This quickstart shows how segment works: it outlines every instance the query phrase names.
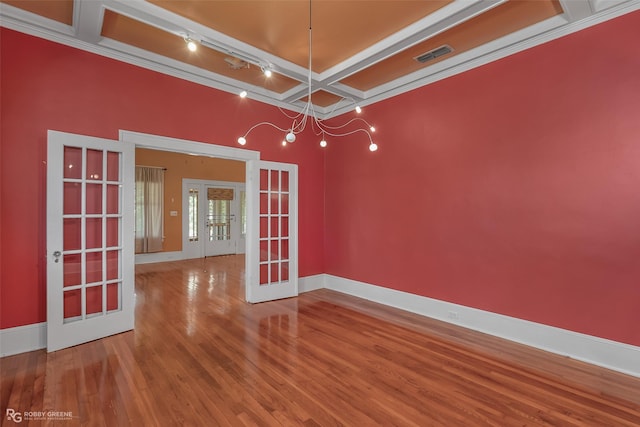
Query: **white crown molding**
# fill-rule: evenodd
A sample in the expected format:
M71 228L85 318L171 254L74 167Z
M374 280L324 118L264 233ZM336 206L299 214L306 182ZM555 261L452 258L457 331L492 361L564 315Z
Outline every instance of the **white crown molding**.
M368 91L359 91L338 83L339 80L387 57L397 50L405 49L479 13L500 4L503 0L475 0L471 1L457 1L320 74L312 74L314 90L321 89L352 99L361 106L366 106L464 72L516 53L640 9L640 0L562 0L566 13L487 44ZM263 59L274 66L274 70L302 83L283 94L248 85L230 78L111 40L101 39L96 43L97 33L81 25L74 28L0 2L0 25L18 31L161 73L234 94L246 89L251 99L300 113L305 104L294 101L307 93L306 69L248 45L143 0L103 0L100 5L82 9L92 22L101 20L105 7L178 35L194 34L201 40L209 40L231 47L239 52ZM350 112L353 106L347 103L343 106L315 107L320 119L326 119ZM77 8L73 11L79 16L84 12ZM586 16L590 9L594 14Z

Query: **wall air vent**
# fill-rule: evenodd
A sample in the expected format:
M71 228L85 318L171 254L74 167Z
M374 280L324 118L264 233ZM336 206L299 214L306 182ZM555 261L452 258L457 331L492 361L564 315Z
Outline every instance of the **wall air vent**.
M453 49L448 45L444 45L425 53L418 56L414 57L415 60L421 63L425 63L447 54L453 52Z

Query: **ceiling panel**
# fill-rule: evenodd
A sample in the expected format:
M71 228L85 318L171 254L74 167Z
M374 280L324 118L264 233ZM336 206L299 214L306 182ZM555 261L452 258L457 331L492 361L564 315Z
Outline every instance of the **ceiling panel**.
M299 82L278 74L274 74L268 79L262 72L257 66L248 66L247 68L233 69L225 60L229 55L201 46L194 52L189 51L183 38L125 16L106 10L104 16L101 35L108 38L200 68L249 84L262 87L277 93L282 93L296 86Z
M304 67L308 66L308 47L309 17L311 12L313 35L313 68L315 72L321 72L349 58L362 50L426 16L451 2L435 0L425 1L352 1L316 0L311 4L305 0L265 1L182 1L148 0L155 4L170 11L228 35L236 39Z
M74 0L3 0L1 2L49 19L68 25L72 25L73 21L73 14Z
M564 12L558 1L548 0L538 0L536 1L511 1L498 6L476 17L469 20L369 67L341 81L344 84L365 91L386 83L413 72L467 51ZM413 58L444 45L452 47L453 52L439 57L426 63L419 63Z

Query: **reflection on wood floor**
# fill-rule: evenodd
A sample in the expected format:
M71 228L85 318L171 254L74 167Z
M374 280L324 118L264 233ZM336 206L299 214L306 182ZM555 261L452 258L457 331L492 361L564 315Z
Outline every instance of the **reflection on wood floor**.
M517 426L529 425L640 426L640 379L630 377L327 290L310 292L293 299L250 305L244 302L244 257L229 256L140 266L136 270L136 330L49 354L42 350L1 359L3 425L15 424L4 415L7 408L22 412L48 410L72 412L72 419L43 423L48 425L145 426L283 425L326 426L340 425L360 427L378 425L421 426Z

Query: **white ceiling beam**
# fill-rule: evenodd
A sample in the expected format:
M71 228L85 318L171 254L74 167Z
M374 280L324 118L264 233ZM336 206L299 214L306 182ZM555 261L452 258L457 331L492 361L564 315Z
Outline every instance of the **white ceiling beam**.
M98 43L102 38L101 33L104 15L104 8L102 2L93 0L74 0L74 7L73 24L77 37L82 40L91 43Z
M573 22L586 18L594 13L591 6L590 0L558 0L565 14L568 21Z

